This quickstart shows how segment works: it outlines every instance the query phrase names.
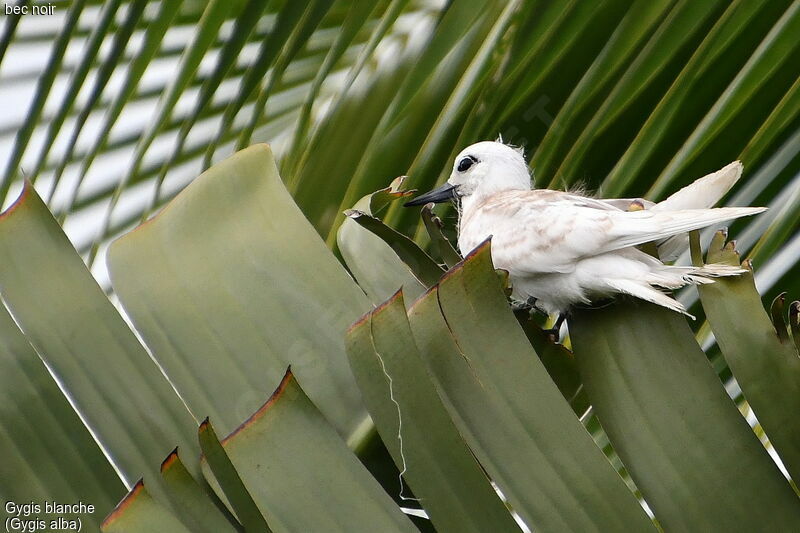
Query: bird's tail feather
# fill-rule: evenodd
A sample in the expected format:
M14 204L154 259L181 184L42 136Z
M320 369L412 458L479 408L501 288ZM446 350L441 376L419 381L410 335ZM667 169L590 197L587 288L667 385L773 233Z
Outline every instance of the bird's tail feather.
M694 320L694 316L688 313L683 305L668 295L647 284L648 283L622 279L613 279L606 282L609 288L617 292L623 293L655 304L686 315Z
M701 267L695 267L693 274L705 277L711 277L709 278L734 276L746 273L748 271L742 267L716 263L708 264Z
M701 267L685 266L676 266L664 265L657 269L652 270L644 281L648 284L667 289L677 289L689 284L696 285L714 283L714 278L739 275L747 271L735 266L720 264L709 264Z
M713 278L732 276L743 274L747 271L741 267L722 264L708 264L701 267L665 265L661 268L651 273L651 276L647 279L649 283L668 288L678 288L688 284L702 284L713 283Z
M636 281L625 279L615 279L607 280L606 284L611 290L633 296L688 316L694 320L694 316L688 313L683 305L654 286L670 289L676 289L689 284L697 285L713 283L713 278L739 275L747 271L740 267L722 264L708 264L701 267L681 266L665 266L658 271L653 272L645 281Z

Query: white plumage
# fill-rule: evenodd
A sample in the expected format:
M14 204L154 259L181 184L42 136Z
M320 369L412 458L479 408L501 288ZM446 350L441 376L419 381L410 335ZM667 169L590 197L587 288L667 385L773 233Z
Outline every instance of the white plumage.
M686 246L686 232L761 212L764 208L739 207L708 209L725 194L741 175L741 164L737 162L699 180L657 204L641 200L636 201L637 210L628 210L634 199L596 199L574 193L549 190L531 190L530 174L521 151L498 142L480 142L465 149L458 156L447 184L410 202L414 205L456 197L460 200L458 246L465 255L491 236L493 265L509 272L515 300L532 303L548 313L564 313L575 303L589 303L592 299L623 293L684 313L684 307L663 291L691 284L711 283L713 277L739 274L744 270L726 265L708 265L701 267L667 265L635 247L648 242L658 242L661 257L673 256Z

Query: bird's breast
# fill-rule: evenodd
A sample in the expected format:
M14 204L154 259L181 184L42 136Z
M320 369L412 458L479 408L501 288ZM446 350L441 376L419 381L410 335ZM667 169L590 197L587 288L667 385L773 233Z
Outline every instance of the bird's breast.
M493 235L491 231L491 226L483 221L481 217L462 217L459 224L458 245L462 256L465 256L488 238Z
M508 271L513 274L523 272L527 275L555 273L564 273L573 269L575 258L574 242L569 239L575 220L567 216L562 216L543 206L541 209L529 209L513 214L499 213L495 210L479 210L464 213L459 225L459 248L462 254L466 255L491 236L491 249L494 266Z

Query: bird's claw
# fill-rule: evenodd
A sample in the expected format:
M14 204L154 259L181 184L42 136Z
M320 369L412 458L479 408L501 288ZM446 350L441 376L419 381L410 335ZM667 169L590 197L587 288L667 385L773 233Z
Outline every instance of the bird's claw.
M560 335L560 328L552 328L544 329L542 330L545 335L547 339L553 342L558 342Z

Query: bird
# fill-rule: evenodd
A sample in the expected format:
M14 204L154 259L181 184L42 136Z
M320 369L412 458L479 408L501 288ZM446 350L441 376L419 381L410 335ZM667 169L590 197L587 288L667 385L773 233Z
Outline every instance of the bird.
M532 179L522 149L497 141L482 141L467 147L456 156L449 179L442 185L403 204L410 207L432 203L455 202L458 213L458 247L463 257L491 237L491 254L494 267L509 272L512 303L530 306L557 317L556 331L574 305L585 305L622 294L641 299L693 318L668 292L687 285L713 283L713 278L742 274L746 270L732 265L677 266L663 262L688 247L687 232L763 212L763 207L730 207L712 208L742 175L742 164L736 161L680 190L660 203L639 199L603 199L576 192L532 188ZM657 243L661 260L636 247L651 242Z

